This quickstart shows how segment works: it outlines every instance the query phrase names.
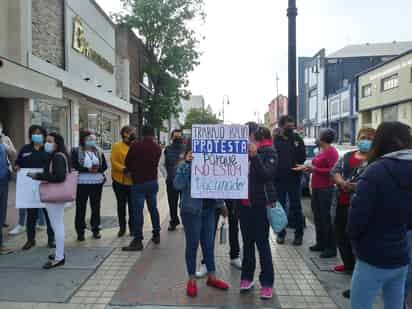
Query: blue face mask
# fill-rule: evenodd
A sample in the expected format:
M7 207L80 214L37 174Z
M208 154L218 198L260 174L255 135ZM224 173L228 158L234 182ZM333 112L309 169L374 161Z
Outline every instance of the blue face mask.
M40 134L34 134L36 135L32 135L31 139L33 143L38 145L42 145L44 141L44 136Z
M45 143L44 148L44 150L48 153L53 153L55 148L53 143Z
M370 150L372 146L372 141L368 140L360 140L358 143L358 147L360 152L363 153L368 153Z
M95 148L96 146L96 141L94 140L87 140L85 143L86 146L91 148Z

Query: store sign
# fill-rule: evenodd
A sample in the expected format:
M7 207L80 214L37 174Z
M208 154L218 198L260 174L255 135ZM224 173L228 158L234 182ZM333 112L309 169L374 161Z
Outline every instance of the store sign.
M85 32L85 28L82 23L80 17L75 17L73 24L73 41L72 46L74 50L85 56L94 62L94 63L108 72L112 74L114 73L114 66L109 61L96 51L90 47L89 43L86 38Z
M194 125L192 128L192 144L193 158L191 174L191 196L194 198L219 199L248 199L248 173L249 169L248 154L248 143L249 131L247 126L233 125Z

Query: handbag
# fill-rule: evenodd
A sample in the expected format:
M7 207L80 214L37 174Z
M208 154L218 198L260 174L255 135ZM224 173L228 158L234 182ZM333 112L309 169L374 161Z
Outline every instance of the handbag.
M63 154L58 153L56 154L61 155L65 158L67 171L66 177L64 181L60 183L56 183L42 182L40 185L40 199L42 203L64 204L65 203L74 202L76 198L77 191L78 173L77 171L70 171L68 162L66 156ZM52 173L52 164L50 164L50 173Z
M285 229L287 227L288 223L288 218L286 213L282 206L279 202L276 202L276 204L272 205L266 207L268 220L272 228L275 233L279 233Z

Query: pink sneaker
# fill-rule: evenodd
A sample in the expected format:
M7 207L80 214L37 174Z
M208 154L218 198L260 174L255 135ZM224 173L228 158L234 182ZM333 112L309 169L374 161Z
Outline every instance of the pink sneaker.
M254 287L254 283L253 281L243 280L242 280L240 284L240 291L242 292L246 292L250 290Z
M261 299L272 299L273 295L273 288L271 287L262 287L261 290L260 295Z

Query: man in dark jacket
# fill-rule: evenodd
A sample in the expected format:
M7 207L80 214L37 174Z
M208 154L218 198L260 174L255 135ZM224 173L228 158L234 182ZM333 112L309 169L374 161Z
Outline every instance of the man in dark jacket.
M159 190L158 179L158 167L161 154L161 149L159 145L154 142L154 129L146 126L142 129L143 136L143 140L135 143L131 146L125 161L127 170L131 175L133 184L132 189L132 196L134 212L133 213L133 225L135 230L133 234L134 239L129 246L123 248L123 251L139 251L143 250L143 232L144 216L143 212L145 200L147 203L153 227L153 236L152 241L156 244L160 244L160 222L159 213L157 207L157 194Z
M278 200L285 208L288 199L289 203L289 218L295 229L295 238L293 244L297 246L301 246L303 237L304 220L301 202L301 183L302 173L291 170L298 165L304 164L306 157L305 145L302 139L298 134L294 132L295 124L294 119L289 116L282 116L279 120L279 133L275 138L274 143L278 156L278 166L275 180L278 196ZM278 234L277 240L278 244L285 244L286 229L284 231Z
M182 134L181 130L176 129L172 133L172 143L166 147L164 152L165 162L165 166L167 174L166 180L168 200L171 220L170 221L169 231L175 231L180 222L178 215L178 207L179 197L180 193L174 188L173 181L175 176L178 163L183 160L185 150L185 146L183 142Z

